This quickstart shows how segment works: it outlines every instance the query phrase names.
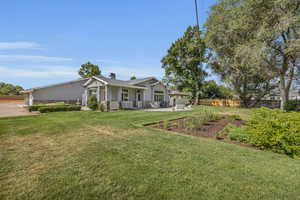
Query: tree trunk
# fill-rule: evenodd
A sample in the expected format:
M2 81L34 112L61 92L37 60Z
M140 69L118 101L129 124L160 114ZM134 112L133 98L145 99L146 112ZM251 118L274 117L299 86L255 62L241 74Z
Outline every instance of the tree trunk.
M285 106L288 100L289 90L289 88L286 88L285 77L284 73L283 75L282 73L280 76L280 94L281 98L280 109L283 110L285 109Z
M199 89L197 85L195 92L195 96L196 94L195 99L194 105L198 105L199 103Z

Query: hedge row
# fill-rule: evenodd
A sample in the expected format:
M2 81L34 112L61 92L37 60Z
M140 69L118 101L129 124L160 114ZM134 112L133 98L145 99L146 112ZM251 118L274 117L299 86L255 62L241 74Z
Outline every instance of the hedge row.
M79 111L81 110L81 106L73 105L53 105L49 106L43 105L32 105L34 106L30 106L29 109L31 111L38 111L42 113L52 112L69 111Z
M45 105L38 105L40 104L36 105L29 106L29 112L35 111L39 111L39 108L47 106Z
M247 124L244 130L236 135L231 136L231 139L235 139L244 142L249 143L260 148L264 149L268 149L272 150L276 152L284 153L291 156L300 156L300 113L294 112L286 112L276 109L261 108L253 110L253 115L251 119Z

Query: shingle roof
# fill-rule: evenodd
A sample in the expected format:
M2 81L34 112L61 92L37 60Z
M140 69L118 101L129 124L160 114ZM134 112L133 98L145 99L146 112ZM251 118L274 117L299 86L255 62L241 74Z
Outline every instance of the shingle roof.
M126 81L130 84L134 84L132 85L137 84L153 79L157 79L154 77L145 77L147 78L143 78Z
M115 79L108 78L101 75L97 75L99 76L95 76L95 77L100 79L107 83L108 85L117 86L132 87L140 88L142 89L146 89L146 88L138 86L134 86L136 85L130 81L127 81Z

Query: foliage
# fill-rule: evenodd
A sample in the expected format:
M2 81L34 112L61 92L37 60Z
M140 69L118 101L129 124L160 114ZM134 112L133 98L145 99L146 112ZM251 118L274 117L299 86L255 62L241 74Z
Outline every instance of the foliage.
M103 103L102 102L99 106L99 110L102 112L105 112L107 108L107 105Z
M42 113L54 112L69 111L79 111L81 110L81 106L75 105L54 105L52 106L45 106L39 107L38 111Z
M246 131L249 136L249 142L254 145L262 148L271 149L277 152L281 152L292 156L296 155L300 156L300 113L292 112L284 112L278 109L273 110L265 108L255 109L253 116L247 125Z
M287 111L299 111L300 105L300 101L298 100L290 100L285 104L285 108L283 108Z
M218 85L215 81L211 80L209 81L205 81L201 89L201 90L200 98L206 98L213 99L217 98L226 99L230 99L233 97L233 93L232 90L222 85Z
M78 73L82 78L89 78L93 76L96 76L101 74L101 72L98 66L99 65L92 64L91 62L87 62L87 63L81 65L81 67Z
M177 89L181 90L185 89L192 93L192 100L196 103L199 96L199 92L204 80L207 75L203 68L204 63L206 63L208 58L206 45L205 44L203 38L200 34L197 26L193 27L188 27L186 31L182 37L173 43L168 51L167 55L162 59L162 66L165 71L164 82L172 86L176 86Z
M61 105L65 105L65 103L63 102L54 102L56 103L42 104L35 104L31 106L28 107L29 112L35 111L39 111L39 108L43 107L56 106Z
M21 91L25 90L21 87L21 86L9 84L8 83L0 82L0 95L21 95Z
M88 99L88 103L87 104L88 108L90 108L92 110L96 110L98 106L97 98L96 95L91 95Z
M28 108L29 112L35 111L39 111L39 108L43 107L47 107L46 106L45 104L37 104L35 105L29 106Z
M229 128L228 133L229 133L229 137L231 140L238 141L242 143L249 143L249 135L245 133L245 128L243 127L234 127L234 126L233 124L231 128Z
M289 90L291 83L299 65L299 59L300 41L299 37L300 31L300 19L299 15L300 11L300 2L296 0L222 0L213 7L209 18L206 23L207 31L207 35L206 40L209 47L214 51L211 63L215 72L221 75L222 79L231 83L243 102L247 107L248 101L254 98L256 103L271 90L275 87L278 87L278 81L280 82L280 86L282 101L281 109L288 99Z
M238 115L231 115L227 117L227 119L232 120L242 120L242 118Z
M129 79L132 80L136 80L137 79L136 76L133 76Z
M170 126L170 122L168 120L164 120L166 121L163 121L163 127L164 129L168 129Z

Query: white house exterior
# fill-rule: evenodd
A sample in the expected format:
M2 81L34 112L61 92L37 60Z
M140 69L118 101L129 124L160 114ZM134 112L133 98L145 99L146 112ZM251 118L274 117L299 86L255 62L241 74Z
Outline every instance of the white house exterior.
M84 85L85 91L82 98L83 100L82 104L86 106L89 96L96 95L98 102L104 104L108 105L111 109L115 109L124 108L128 109L137 108L135 109L144 108L149 108L154 106L165 107L169 105L169 97L167 87L154 77L126 81L114 79L116 77L107 78L103 76L94 76L87 81Z
M114 74L112 74L111 79L103 76L94 76L88 79L80 79L68 82L31 89L23 91L25 98L25 102L27 105L31 105L39 103L46 103L63 102L73 104L80 104L86 107L89 96L96 95L98 103L106 104L112 109L120 109L118 108L132 109L149 108L155 106L164 107L169 105L169 94L166 86L157 79L153 77L125 81L116 79Z

